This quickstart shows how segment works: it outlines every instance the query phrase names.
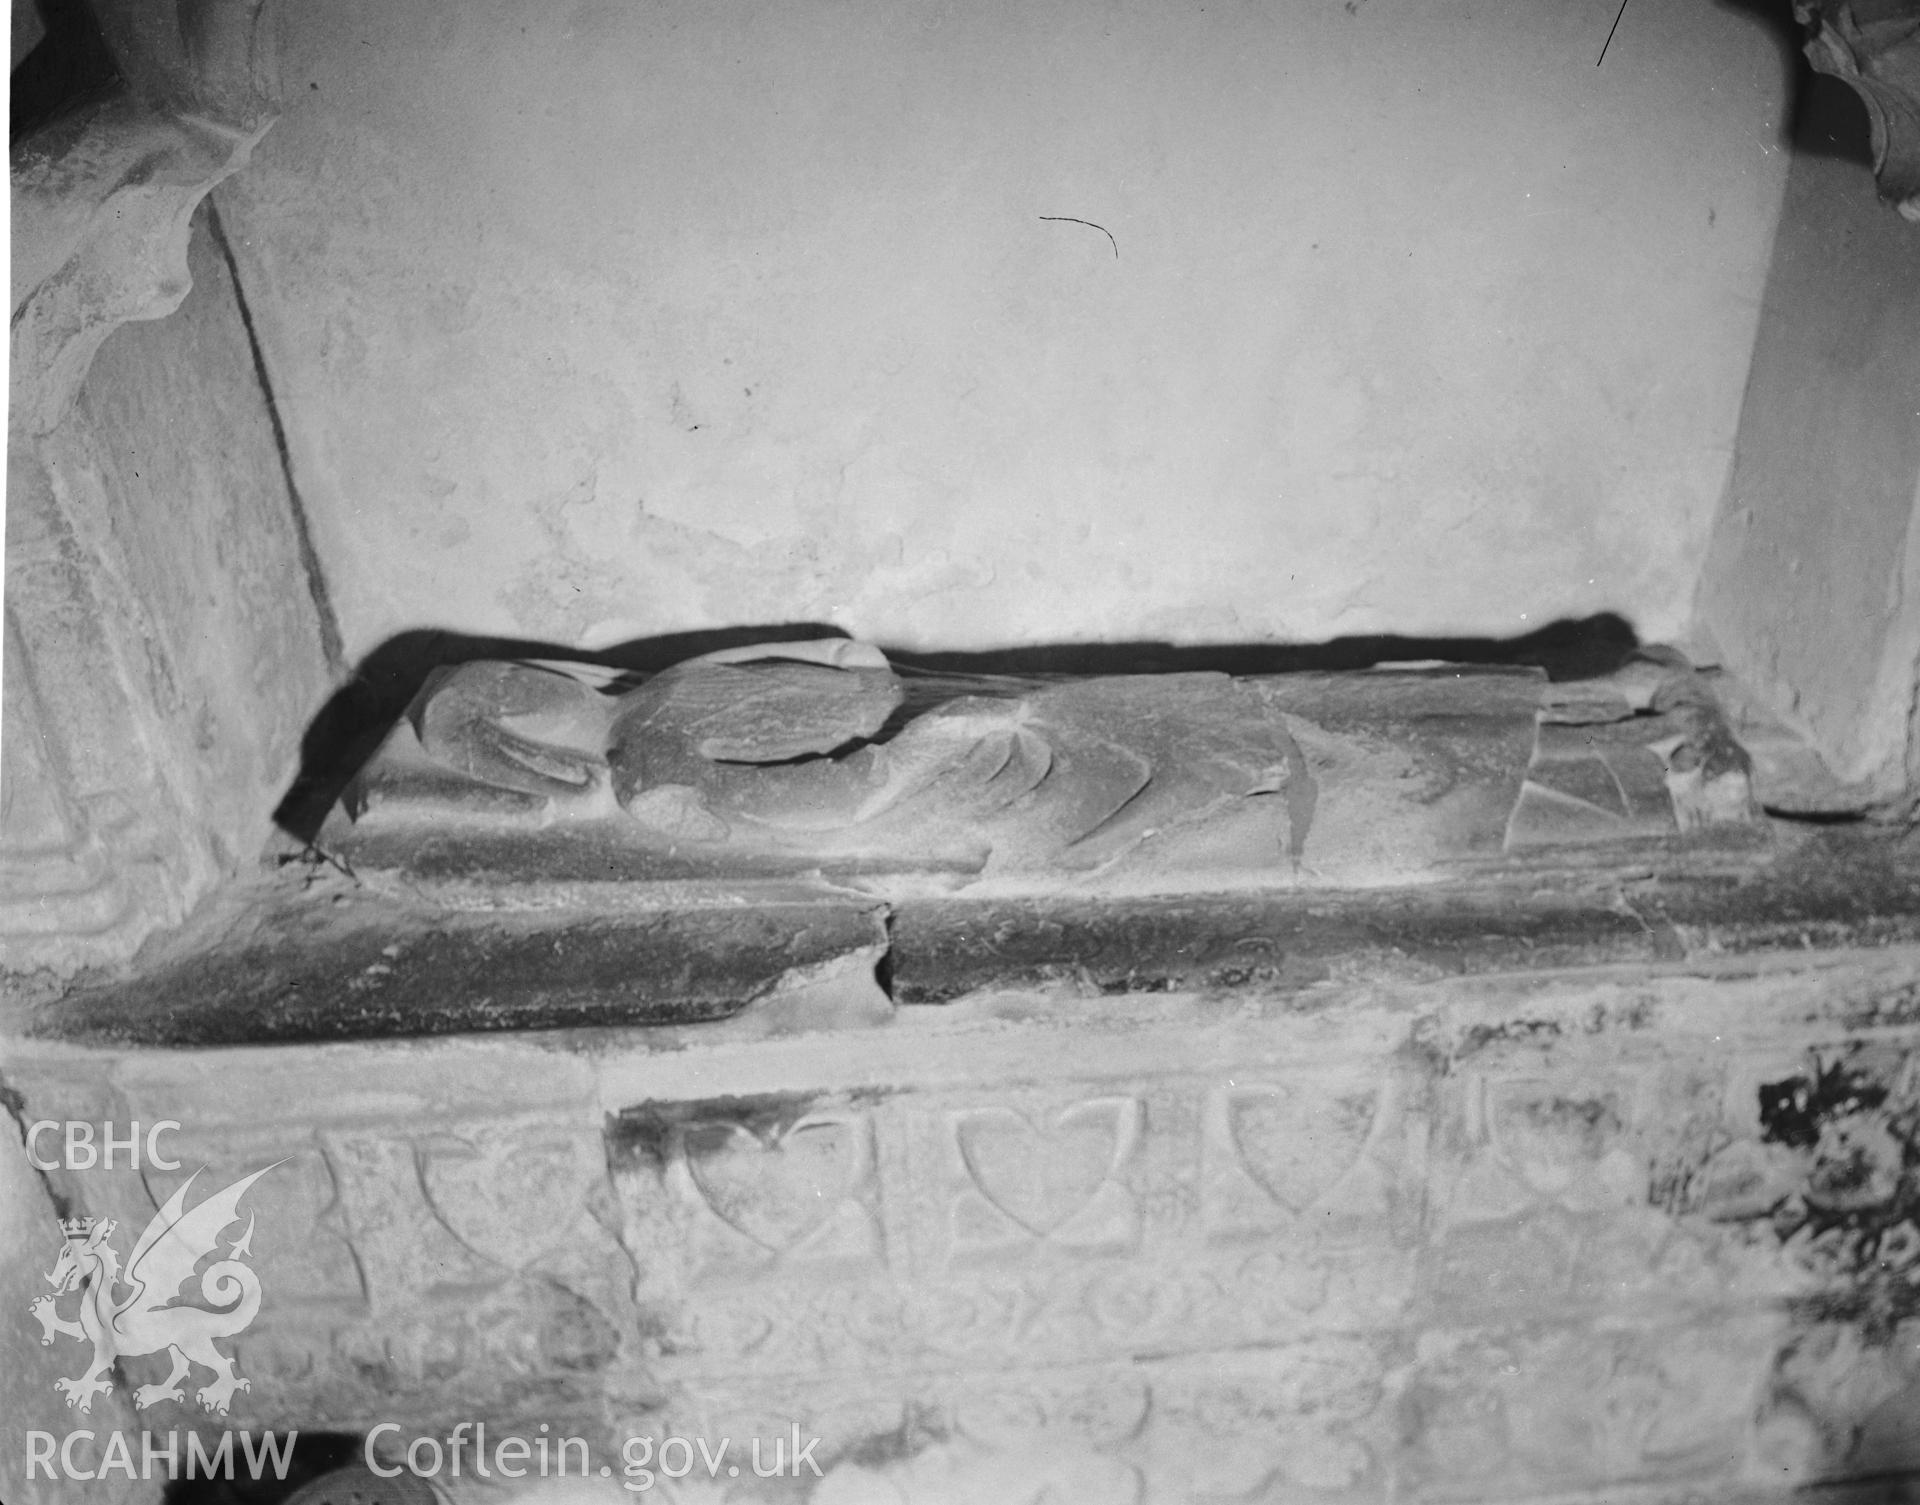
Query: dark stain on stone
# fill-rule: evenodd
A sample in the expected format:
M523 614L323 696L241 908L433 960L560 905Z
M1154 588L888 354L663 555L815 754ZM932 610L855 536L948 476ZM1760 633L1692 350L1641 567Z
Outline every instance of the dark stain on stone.
M1422 1078L1436 1078L1446 1076L1454 1063L1451 1042L1441 1021L1434 1015L1422 1015L1414 1018L1401 1050L1395 1053L1410 1069L1413 1075Z
M1763 1140L1792 1147L1810 1149L1819 1142L1823 1124L1831 1118L1881 1106L1888 1096L1886 1088L1839 1062L1824 1066L1816 1062L1812 1076L1802 1073L1759 1087L1759 1108Z
M881 956L882 984L900 1004L939 1004L979 991L1074 985L1096 994L1245 992L1287 999L1338 980L1415 984L1440 978L1713 958L1717 970L1764 952L1920 943L1920 864L1883 842L1821 832L1755 867L1750 853L1729 869L1713 857L1633 880L1627 913L1617 870L1517 864L1466 868L1450 882L1396 890L880 900L841 891L744 895L738 904L665 908L647 885L593 885L587 897L552 908L460 909L371 889L332 875L280 878L265 900L235 899L214 933L187 931L128 976L85 979L58 998L20 997L20 1032L37 1037L178 1047L424 1036L503 1030L592 1030L713 1021L739 1012L791 971L862 951ZM1848 1003L1894 1024L1920 1009L1920 987L1894 985ZM1645 999L1588 1027L1641 1029L1660 1017ZM1781 1133L1796 1133L1791 1097L1771 1110ZM1469 1035L1467 1053L1494 1040Z
M1216 994L1250 988L1260 988L1292 992L1331 979L1331 967L1319 959L1284 957L1274 964L1229 965L1213 969L1204 979L1205 987Z
M680 1102L654 1102L625 1109L608 1121L609 1162L616 1167L644 1163L657 1170L665 1168L676 1133L687 1138L690 1153L699 1154L697 1139L704 1131L743 1129L765 1144L777 1140L809 1115L827 1107L864 1106L882 1093L830 1094L787 1092L721 1097Z
M1600 1034L1614 1029L1637 1031L1648 1028L1656 1019L1655 1002L1649 998L1640 998L1627 1005L1611 1007L1597 1003L1589 1013L1584 1024L1584 1031L1589 1034Z
M1131 969L1123 975L1092 979L1097 991L1106 996L1137 994L1165 994L1181 990L1181 980L1165 975L1142 974Z
M859 1438L839 1453L835 1461L851 1463L866 1469L881 1470L889 1465L908 1461L928 1447L950 1441L951 1432L942 1408L922 1402L908 1401L899 1427Z
M1641 925L1566 892L1546 893L1531 877L1525 887L1479 883L1395 894L1389 904L1378 893L1169 896L1165 898L948 899L901 902L892 910L893 974L895 997L905 1004L942 1003L984 987L1041 986L1062 980L1088 982L1101 994L1123 994L1253 987L1286 990L1313 986L1337 972L1414 980L1520 967L1530 970L1599 960L1656 959Z
M1920 1315L1920 1288L1905 1280L1865 1279L1856 1284L1787 1298L1783 1305L1795 1329L1804 1329L1826 1324L1848 1324L1858 1327L1869 1342L1884 1342L1895 1338L1901 1325Z
M1558 1038L1562 1032L1561 1022L1551 1019L1518 1019L1469 1027L1464 1033L1455 1054L1455 1060L1464 1060L1491 1046L1502 1044L1538 1044Z
M1801 1183L1773 1206L1766 1219L1785 1253L1824 1287L1795 1306L1805 1320L1858 1322L1878 1333L1920 1311L1920 1182L1920 1104L1896 1099L1886 1081L1904 1079L1906 1061L1898 1056L1871 1071L1858 1059L1814 1061L1807 1071L1759 1087L1762 1139L1804 1156Z
M1847 1030L1872 1030L1913 1026L1920 1023L1920 981L1887 988L1841 1016L1841 1022Z
M870 948L884 938L870 904L817 902L677 910L458 911L417 908L379 894L357 894L331 910L275 912L249 930L132 979L76 992L38 1012L36 1033L58 1037L178 1046L278 1043L492 1031L693 1023L727 1017L749 1005L790 971Z
M1556 1096L1523 1102L1516 1110L1533 1127L1578 1131L1587 1140L1597 1140L1620 1131L1624 1127L1617 1106L1610 1097L1575 1098Z

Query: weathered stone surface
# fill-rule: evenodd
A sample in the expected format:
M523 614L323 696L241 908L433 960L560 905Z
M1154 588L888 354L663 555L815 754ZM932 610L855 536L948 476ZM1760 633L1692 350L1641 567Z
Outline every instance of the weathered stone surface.
M315 1041L491 1030L646 1024L720 1018L819 968L851 963L869 991L886 943L883 919L875 902L812 887L769 892L758 903L644 907L607 898L536 909L446 908L360 887L323 867L320 874L231 889L138 978L71 990L35 1008L36 1028L52 1034L188 1046L270 1040Z
M10 17L11 66L16 69L46 35L46 25L35 0L13 0Z
M244 164L262 130L243 131L192 117L173 119L121 98L74 114L22 147L12 161L13 258L11 263L10 434L44 436L64 419L102 342L126 321L162 318L178 307L192 285L185 262L189 222L200 201L215 184Z
M322 845L361 871L500 895L553 883L704 881L738 884L815 873L895 896L960 885L977 892L1174 890L1212 887L1355 888L1429 880L1515 849L1587 846L1742 826L1756 820L1746 761L1706 687L1683 665L1636 664L1657 676L1640 705L1603 681L1586 692L1598 711L1547 690L1538 671L1414 669L1236 679L1214 672L1037 681L949 678L919 695L868 645L830 640L738 650L689 661L629 689L565 666L478 662L438 671L326 825Z
M1507 827L1509 850L1663 838L1711 831L1724 840L1760 823L1750 756L1734 734L1716 688L1669 649L1643 653L1608 678L1549 690L1525 784Z
M62 1244L57 1220L66 1213L27 1160L18 1103L0 1080L0 1353L0 1410L8 1430L7 1444L0 1452L0 1495L18 1505L68 1505L74 1485L63 1478L29 1477L25 1435L30 1428L63 1437L74 1425L64 1397L53 1388L47 1363L28 1356L29 1345L38 1349L38 1327L26 1315L29 1302L49 1292L44 1273L53 1267ZM150 1505L161 1498L163 1483L125 1479L118 1473L86 1487L106 1505ZM136 1427L134 1411L124 1392L99 1403L88 1422L98 1433ZM79 1454L80 1466L87 1466L86 1454Z
M121 74L139 97L161 107L242 126L257 126L273 118L282 101L274 20L262 0L103 0L92 9Z
M899 903L890 910L892 988L902 1003L938 1002L994 985L1067 985L1092 995L1196 989L1225 993L1245 985L1292 993L1329 981L1385 977L1415 980L1510 969L1529 971L1805 946L1868 944L1920 938L1920 882L1888 842L1820 838L1800 842L1759 861L1746 849L1706 851L1697 867L1664 862L1660 871L1598 864L1587 870L1527 869L1455 884L1376 893L1333 892L1309 895L1224 895L1091 900L1061 897L1020 901L956 898Z
M13 331L8 463L4 819L0 826L0 963L11 973L43 968L61 974L123 962L154 929L177 923L212 887L258 854L312 708L329 678L321 613L305 582L299 532L229 269L196 209L213 183L242 164L259 131L168 115L119 99L80 114L15 153Z
M1049 685L1000 681L940 702L878 737L908 690L877 649L839 639L732 651L684 663L616 695L601 694L553 666L471 663L437 676L358 783L321 841L348 862L414 874L489 873L499 880L752 878L824 871L832 875L931 874L969 878L1040 872L1142 875L1280 869L1298 863L1315 813L1315 780L1297 743L1254 688L1219 674L1115 677ZM1524 730L1530 705L1514 708Z
M1794 13L1811 34L1805 50L1815 69L1846 81L1865 103L1872 128L1873 165L1883 196L1896 203L1906 219L1920 220L1920 7L1907 0L1797 0Z
M1247 987L1302 1000L1320 986L1683 960L1787 949L1872 947L1920 941L1920 876L1894 842L1828 831L1756 848L1745 842L1660 848L1659 868L1592 859L1568 867L1563 847L1505 859L1470 880L1386 890L1070 897L1062 895L881 899L813 881L718 893L670 885L548 885L520 895L448 885L435 902L383 880L360 884L326 866L288 865L272 882L234 889L136 978L77 988L19 1014L19 1028L47 1037L193 1045L721 1019L783 994L819 970L857 978L861 1010L949 1000L983 988L1065 988L1078 998L1196 990L1225 997Z
M1918 229L1875 200L1872 179L1854 154L1826 144L1855 136L1858 110L1841 86L1816 76L1796 112L1810 149L1793 150L1727 485L1699 579L1694 658L1721 664L1799 741L1763 759L1769 808L1818 814L1871 810L1903 818L1920 786L1920 741L1912 725L1920 662L1920 529L1914 526L1920 491L1920 447L1910 395L1920 387L1920 283L1911 275ZM1909 0L1854 5L1821 1L1801 7L1860 37L1860 29L1906 39L1902 50L1912 59L1917 12ZM1853 79L1872 98L1872 80Z
M816 1500L1064 1498L1619 1499L1719 1498L1913 1468L1911 1329L1920 1320L1914 1134L1920 1118L1920 948L1765 954L1590 972L1321 984L1301 998L1260 986L1116 998L1088 1011L1070 991L1013 991L770 1032L739 1019L634 1032L175 1053L16 1044L9 1069L29 1116L179 1120L177 1174L91 1169L48 1173L67 1205L137 1223L189 1169L228 1177L269 1165L253 1248L269 1299L241 1345L235 1424L354 1428L393 1419L420 1436L483 1417L499 1432L550 1423L614 1467L625 1436L821 1436ZM719 1498L777 1498L750 1478L719 1482Z

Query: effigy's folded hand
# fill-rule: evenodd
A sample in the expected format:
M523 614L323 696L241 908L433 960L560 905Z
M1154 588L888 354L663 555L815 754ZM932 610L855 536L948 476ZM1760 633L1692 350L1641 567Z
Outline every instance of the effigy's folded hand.
M585 683L557 670L512 661L481 661L435 670L407 713L424 750L438 761L481 783L534 795L579 794L602 784L608 771L604 750L611 703Z
M668 761L689 756L721 763L774 764L827 754L876 735L904 696L901 684L877 647L847 640L825 640L730 649L675 665L622 697L610 737L615 766L645 750Z

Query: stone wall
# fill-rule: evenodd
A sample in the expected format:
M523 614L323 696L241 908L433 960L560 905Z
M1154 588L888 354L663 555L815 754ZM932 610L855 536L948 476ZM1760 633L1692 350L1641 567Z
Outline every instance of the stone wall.
M1914 274L1920 228L1877 201L1870 169L1843 151L1848 130L1864 123L1859 105L1841 84L1822 80L1810 89L1806 108L1816 131L1792 164L1727 491L1701 577L1696 614L1711 651L1809 734L1835 772L1894 802L1920 782L1920 605L1911 582L1920 577L1920 426L1920 281Z
M843 3L824 7L468 4L432 12L335 0L272 11L282 116L246 173L219 189L352 659L415 627L583 645L742 623L823 622L896 647L961 648L1076 640L1309 641L1355 632L1522 634L1552 619L1614 609L1655 640L1681 629L1727 467L1787 161L1783 40L1739 6L1632 7L1597 67L1616 4L1489 8L1453 0L1322 0L1292 7Z

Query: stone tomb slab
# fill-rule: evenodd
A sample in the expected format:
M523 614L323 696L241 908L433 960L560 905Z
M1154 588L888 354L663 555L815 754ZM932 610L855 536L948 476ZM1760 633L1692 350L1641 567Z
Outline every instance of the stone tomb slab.
M156 1051L29 1040L9 1047L8 1083L27 1119L176 1120L180 1171L77 1169L47 1173L61 1206L137 1230L196 1166L209 1187L261 1169L250 1254L264 1292L259 1320L233 1342L245 1389L220 1424L357 1430L391 1419L410 1437L485 1418L494 1431L578 1435L610 1462L624 1436L817 1434L831 1498L988 1499L1040 1479L1062 1499L1317 1498L1346 1501L1712 1498L1919 1466L1920 1379L1909 1358L1920 1320L1919 948L1869 950L1782 952L1564 972L1093 997L1069 989L981 989L942 1008L887 1007L867 968L832 965L734 1018L701 1024L315 1046ZM68 1343L10 1347L8 1359L48 1385L82 1356ZM147 1426L212 1425L190 1408L158 1402ZM726 1499L775 1499L749 1478L721 1490ZM131 1358L126 1382L149 1383L154 1360Z
M963 889L1009 893L1182 891L1241 883L1282 888L1364 886L1425 880L1501 855L1534 751L1546 680L1537 670L1441 668L1239 678L1216 672L1037 679L896 675L876 648L831 640L696 659L638 684L591 681L570 665L479 663L442 671L350 788L321 835L321 847L360 873L456 894L610 882L704 884L730 891L781 878L849 884L884 897Z

